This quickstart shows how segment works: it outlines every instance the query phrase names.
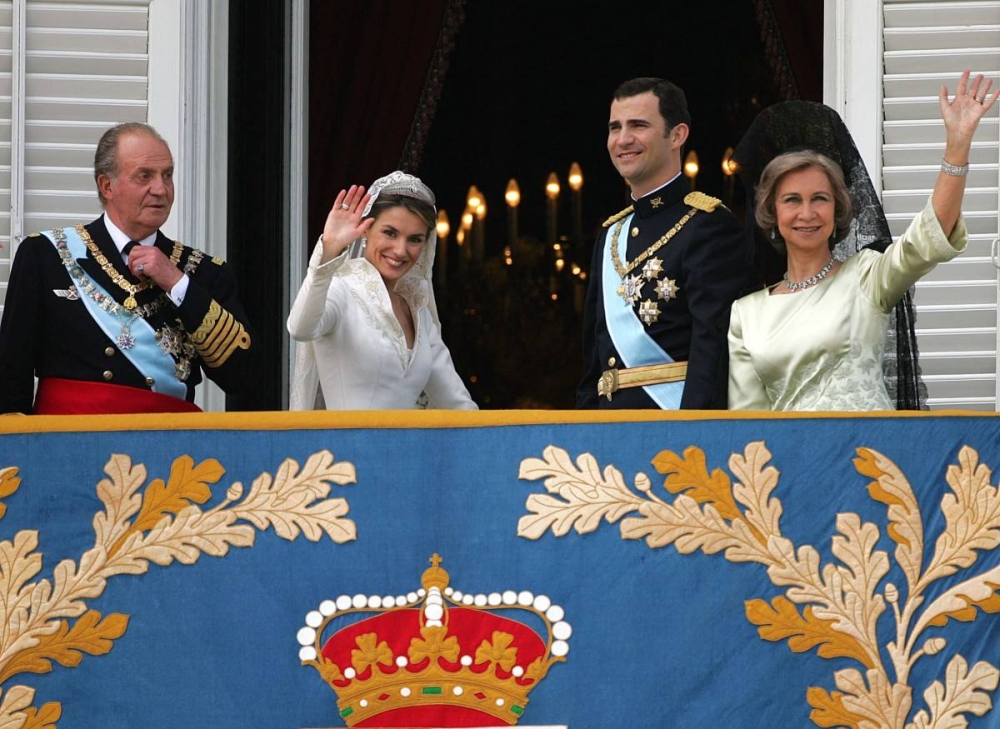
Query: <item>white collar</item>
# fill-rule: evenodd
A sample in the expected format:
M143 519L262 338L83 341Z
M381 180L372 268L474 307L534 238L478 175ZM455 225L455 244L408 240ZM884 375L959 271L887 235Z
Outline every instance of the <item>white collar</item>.
M660 186L654 189L649 191L640 197L646 197L652 194L661 190L671 184L681 176L681 172L678 172L675 176ZM638 199L633 195L631 195L631 199L634 201Z
M129 236L123 232L115 225L106 213L103 217L106 228L114 243L120 255L124 248L131 240ZM139 245L152 245L155 241L157 233L154 233L138 241Z

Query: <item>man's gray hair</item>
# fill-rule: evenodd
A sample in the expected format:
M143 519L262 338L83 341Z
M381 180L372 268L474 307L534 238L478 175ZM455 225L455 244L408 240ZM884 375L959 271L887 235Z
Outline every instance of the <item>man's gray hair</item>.
M125 122L112 127L104 132L97 145L94 162L94 178L96 184L101 175L105 175L112 179L116 178L119 171L118 148L119 141L123 136L134 135L150 137L164 144L169 150L169 146L160 134L150 125L140 122ZM100 202L103 208L106 201L97 183L97 189Z

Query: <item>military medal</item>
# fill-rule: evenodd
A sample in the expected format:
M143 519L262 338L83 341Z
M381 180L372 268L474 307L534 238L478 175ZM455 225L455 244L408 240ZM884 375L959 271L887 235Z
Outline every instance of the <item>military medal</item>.
M641 275L635 275L624 278L618 289L618 293L624 300L630 304L634 304L640 297L640 291L644 283Z
M676 280L667 278L657 281L655 288L658 298L668 301L676 298L680 287L676 285Z
M53 289L53 293L57 296L71 301L75 301L79 299L79 295L75 286L71 285L68 289Z
M647 261L643 268L642 275L645 279L647 281L655 280L662 272L662 260L658 258L654 258Z
M130 323L123 323L121 327L121 331L119 335L116 339L116 342L120 349L125 350L131 350L135 345L135 340L130 328Z
M165 324L161 329L156 331L155 336L162 351L175 358L175 377L185 383L191 374L191 361L196 354L196 348L182 328L175 328Z
M663 261L659 258L649 258L674 237L681 229L700 209L694 207L683 217L664 235L627 265L622 262L618 249L619 237L626 221L624 217L618 221L612 233L612 262L617 273L621 276L622 282L616 291L628 305L633 305L641 299L641 290L647 282L657 282L656 290L659 298L668 301L676 297L679 289L674 279L659 280L663 272ZM653 302L644 302L640 316L647 325L656 320L660 313L658 305ZM640 273L630 275L639 265L643 265ZM650 304L652 308L646 307L646 303Z
M650 325L656 321L660 314L659 305L653 301L646 300L641 302L639 312L639 316L646 325Z

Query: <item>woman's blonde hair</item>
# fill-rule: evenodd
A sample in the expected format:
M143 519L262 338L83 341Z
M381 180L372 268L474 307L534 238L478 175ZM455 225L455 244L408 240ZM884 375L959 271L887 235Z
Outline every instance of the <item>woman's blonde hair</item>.
M848 234L853 217L852 204L849 190L840 166L827 156L812 150L796 150L776 156L763 170L756 190L755 211L755 219L758 226L766 232L776 229L775 199L779 182L789 173L811 168L816 168L825 172L832 186L835 203L835 232L830 241L830 249Z

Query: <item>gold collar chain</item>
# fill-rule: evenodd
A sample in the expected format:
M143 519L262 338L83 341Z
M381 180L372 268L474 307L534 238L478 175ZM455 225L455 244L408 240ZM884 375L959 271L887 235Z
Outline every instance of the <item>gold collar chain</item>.
M134 284L127 281L124 275L117 270L112 262L105 257L91 238L82 224L75 227L96 261L112 281L116 285L129 294L124 303L124 308L131 312L137 307L136 294L145 291L155 285L151 278L139 284ZM171 262L176 266L179 262L183 248L182 244L175 242L170 258Z
M613 232L612 251L612 260L615 270L623 280L632 271L641 264L651 255L655 253L675 236L688 221L697 213L698 209L693 208L683 217L665 234L633 260L626 265L622 262L618 250L620 232L627 218L623 218L617 222Z

